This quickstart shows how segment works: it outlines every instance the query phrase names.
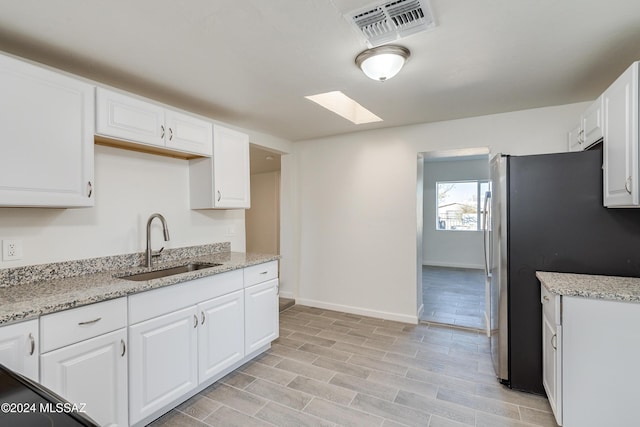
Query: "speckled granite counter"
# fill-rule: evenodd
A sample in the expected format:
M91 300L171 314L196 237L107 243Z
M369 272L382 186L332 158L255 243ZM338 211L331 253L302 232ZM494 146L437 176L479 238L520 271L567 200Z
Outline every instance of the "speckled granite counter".
M553 293L565 296L578 296L587 298L633 302L640 302L640 278L636 278L592 275L563 273L541 272L537 272L536 275L546 289Z
M149 268L139 266L142 254L134 254L117 256L0 270L0 325L13 322L35 318L41 315L141 292L266 262L279 259L276 255L229 252L230 244L216 244L168 250L164 261ZM220 266L195 271L147 281L130 281L117 277L126 275L183 265L192 262L220 263Z

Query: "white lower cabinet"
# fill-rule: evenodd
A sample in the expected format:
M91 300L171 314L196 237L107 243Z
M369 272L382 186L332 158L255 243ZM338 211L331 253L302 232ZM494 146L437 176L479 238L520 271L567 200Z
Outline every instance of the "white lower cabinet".
M549 402L558 424L562 426L562 327L560 323L560 316L561 296L550 293L543 286L541 289L541 301L543 305L542 328L543 343L542 347L543 355L543 386L547 394Z
M198 382L197 349L197 332L198 320L196 307L193 306L133 325L129 328L130 348L130 373L129 377L130 391L130 423L134 424L167 405L197 386Z
M38 319L28 321L6 326L0 327L0 364L4 365L8 368L21 374L35 381L39 381L39 357L38 353L39 341L39 336Z
M198 305L198 309L200 313L200 326L198 330L198 344L199 382L204 382L244 358L244 299L243 290L238 291L213 299Z
M278 285L278 279L273 279L262 283L245 288L245 353L249 354L276 339L279 334Z
M548 300L544 300L546 289L543 288L543 383L558 424L567 427L629 426L638 425L637 406L637 386L640 382L640 336L637 331L637 326L640 322L640 303L555 295L551 294ZM557 318L546 307L555 305Z
M127 395L128 387L127 382L126 327L122 329L93 338L46 353L41 356L41 383L74 404L86 404L85 409L87 415L103 426L128 426L127 407L128 402Z

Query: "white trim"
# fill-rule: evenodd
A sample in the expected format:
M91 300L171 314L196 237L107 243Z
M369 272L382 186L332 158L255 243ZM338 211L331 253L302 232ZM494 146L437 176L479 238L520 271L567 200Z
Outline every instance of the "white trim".
M484 270L484 265L480 264L475 265L475 264L450 263L448 262L430 262L432 261L427 262L423 262L423 266L446 267L454 268L473 269Z
M294 299L295 299L294 293L293 292L280 290L279 292L279 296L283 298Z
M296 298L296 304L324 309L331 310L360 315L412 324L418 324L419 318L416 316L373 310L363 308L330 303L306 299Z

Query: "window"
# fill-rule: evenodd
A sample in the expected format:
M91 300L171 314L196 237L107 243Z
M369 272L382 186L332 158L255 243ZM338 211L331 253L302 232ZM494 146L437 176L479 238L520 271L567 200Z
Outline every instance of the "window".
M490 191L490 185L489 181L483 181L476 180L472 181L460 181L436 182L436 189L437 199L436 230L452 230L475 231L484 230L484 204L487 191Z

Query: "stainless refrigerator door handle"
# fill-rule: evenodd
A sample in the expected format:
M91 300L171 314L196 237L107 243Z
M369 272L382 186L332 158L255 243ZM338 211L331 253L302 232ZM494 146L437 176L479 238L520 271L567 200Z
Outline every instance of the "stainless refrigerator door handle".
M490 199L490 192L487 192L485 197L484 206L484 227L483 232L484 252L485 272L488 277L489 275L489 268L488 255L487 246L488 226L487 228L488 220L488 203Z

